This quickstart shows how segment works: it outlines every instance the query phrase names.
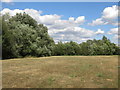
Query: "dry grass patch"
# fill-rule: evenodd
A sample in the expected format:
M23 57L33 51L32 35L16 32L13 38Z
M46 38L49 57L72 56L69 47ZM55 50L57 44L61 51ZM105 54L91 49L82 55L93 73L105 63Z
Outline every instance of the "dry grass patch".
M54 56L52 57L32 58L21 58L17 59L5 60L1 63L3 63L3 88L117 88L118 86L118 56Z

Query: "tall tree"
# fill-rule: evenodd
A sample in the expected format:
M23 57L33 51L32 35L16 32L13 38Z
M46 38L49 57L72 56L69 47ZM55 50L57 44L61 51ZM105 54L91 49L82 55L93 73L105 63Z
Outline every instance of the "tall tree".
M21 14L16 14L16 15L8 19L7 21L3 20L3 46L4 46L3 50L4 54L3 58L7 58L8 56L6 55L9 55L9 58L16 57L33 56L50 56L52 53L52 48L53 48L52 46L54 43L53 39L48 35L48 31L47 27L43 26L45 25L39 24L33 19L33 18L28 15L24 13L23 14L19 13ZM13 52L16 54L14 55L11 53L9 52ZM5 21L5 25L4 23ZM10 49L7 49L8 48Z

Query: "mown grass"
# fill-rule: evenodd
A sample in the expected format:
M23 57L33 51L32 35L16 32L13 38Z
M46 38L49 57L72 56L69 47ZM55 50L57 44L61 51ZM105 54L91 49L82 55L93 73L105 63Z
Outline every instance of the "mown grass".
M106 88L117 88L118 86L118 56L52 56L54 57L50 57L32 58L21 58L17 59L5 60L2 61L3 65L3 88Z

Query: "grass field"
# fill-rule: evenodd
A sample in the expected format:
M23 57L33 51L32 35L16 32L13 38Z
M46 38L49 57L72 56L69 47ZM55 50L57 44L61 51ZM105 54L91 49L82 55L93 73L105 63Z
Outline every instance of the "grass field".
M52 56L54 57L50 57L32 58L25 58L6 60L2 61L3 65L3 88L117 88L118 86L118 56Z

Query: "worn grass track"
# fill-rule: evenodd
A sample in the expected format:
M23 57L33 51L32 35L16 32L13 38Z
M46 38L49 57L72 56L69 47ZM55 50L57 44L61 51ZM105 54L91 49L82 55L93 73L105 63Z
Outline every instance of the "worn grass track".
M3 88L117 88L118 86L118 56L54 56L52 57L31 58L21 58L17 59L5 60L2 61L3 65Z

